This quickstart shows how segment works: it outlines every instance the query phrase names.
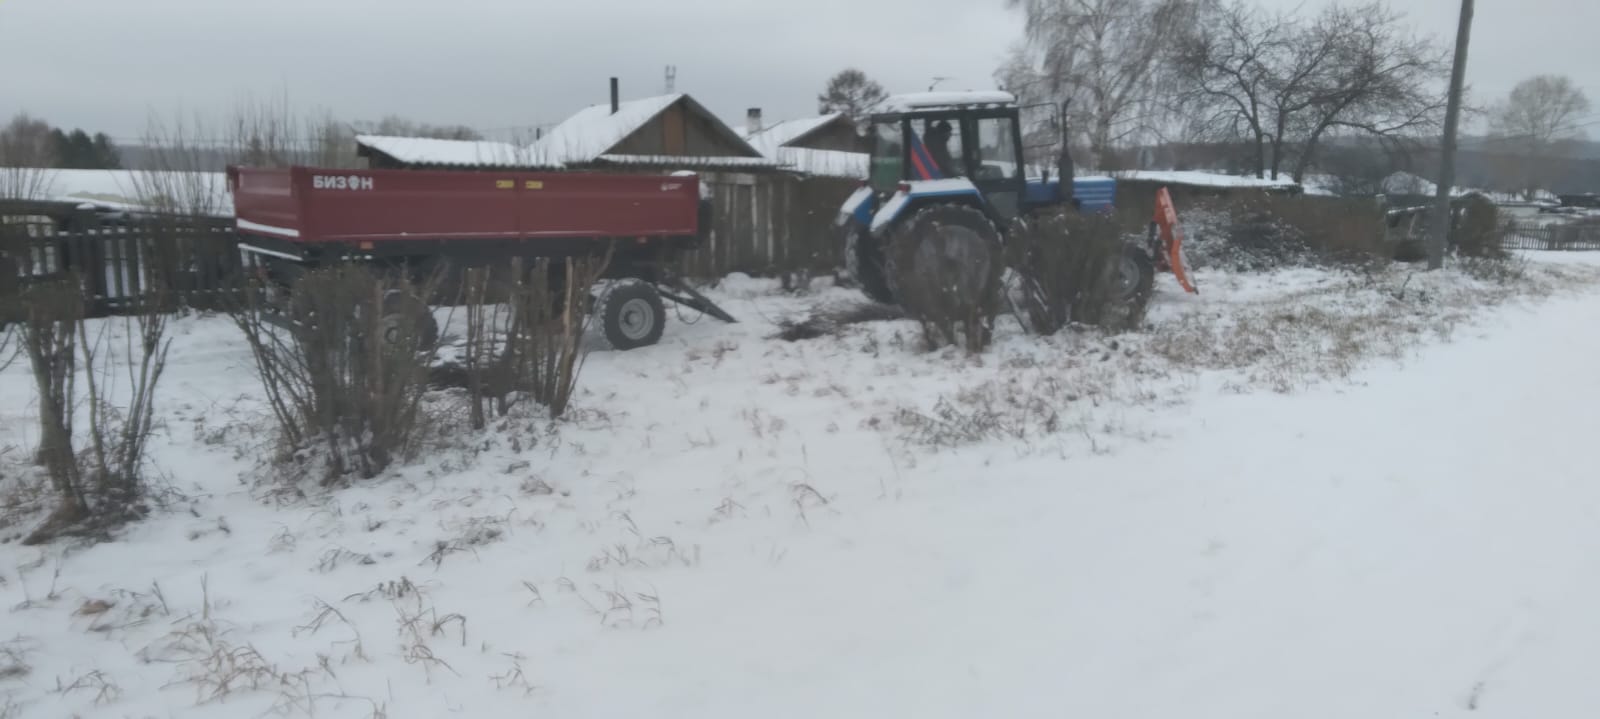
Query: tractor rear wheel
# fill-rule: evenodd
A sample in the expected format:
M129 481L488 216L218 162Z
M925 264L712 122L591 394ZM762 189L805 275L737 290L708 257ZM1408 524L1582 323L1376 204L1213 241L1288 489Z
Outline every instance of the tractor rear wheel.
M849 274L860 286L864 294L874 301L887 304L895 301L890 286L883 249L871 236L869 230L859 222L849 221L844 226L846 267Z
M914 314L931 310L943 312L976 308L997 300L1004 263L999 232L983 212L967 205L942 204L923 208L890 234L887 251L886 274L890 292L901 305Z

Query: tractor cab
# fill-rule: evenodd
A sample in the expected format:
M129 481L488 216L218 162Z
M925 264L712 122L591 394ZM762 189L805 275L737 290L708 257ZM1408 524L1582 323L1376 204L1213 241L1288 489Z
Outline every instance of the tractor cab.
M1076 178L1065 141L1056 143L1061 149L1055 178L1047 168L1030 168L1025 156L1023 117L1014 95L1003 92L933 92L894 96L886 100L870 118L871 155L869 177L841 209L840 224L853 221L877 235L899 222L902 212L928 202L967 204L980 209L1000 227L1035 210L1057 208L1066 205L1083 212L1108 211L1113 204L1115 183L1111 178L1097 177ZM1066 127L1057 107L1043 106L1055 112L1051 125L1064 136Z
M900 190L903 183L955 180L969 181L995 213L1004 219L1014 217L1020 212L1026 189L1018 106L1009 93L927 93L891 97L871 119L872 149L869 184L877 193L892 194Z
M984 268L992 266L1017 220L1058 211L1103 212L1111 208L1116 183L1111 178L1076 178L1067 152L1064 119L1057 113L1053 125L1061 150L1055 179L1043 167L1030 175L1025 157L1023 117L1015 97L1006 92L932 92L889 97L870 118L871 149L869 175L841 207L837 223L842 232L848 272L871 298L885 302L898 301L890 248L932 247L926 241L935 234L944 238L914 261L930 266L963 265L972 271L964 284L978 287ZM1050 126L1031 127L1049 134Z

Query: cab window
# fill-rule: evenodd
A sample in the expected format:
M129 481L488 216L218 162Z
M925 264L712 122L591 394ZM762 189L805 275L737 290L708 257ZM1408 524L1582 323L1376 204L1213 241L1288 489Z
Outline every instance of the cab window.
M873 127L874 145L870 163L870 183L874 189L884 192L893 191L902 180L905 154L902 128L900 121L876 123Z
M947 119L926 119L913 122L913 127L927 153L927 157L913 157L913 176L917 179L930 179L935 176L945 178L963 177L967 174L963 163L962 134L959 121ZM932 167L924 167L931 161ZM927 174L922 173L926 168Z
M977 155L979 160L978 179L1011 179L1019 176L1021 166L1016 155L1016 150L1013 138L1014 121L1010 118L986 118L977 121L978 137Z

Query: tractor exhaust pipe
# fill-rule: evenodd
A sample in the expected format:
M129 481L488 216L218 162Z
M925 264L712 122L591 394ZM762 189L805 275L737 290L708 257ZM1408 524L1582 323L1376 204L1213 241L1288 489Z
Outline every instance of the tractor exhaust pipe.
M1067 122L1067 114L1070 99L1061 104L1058 122L1061 132L1060 140L1061 144L1058 158L1059 192L1064 203L1075 205L1073 179L1075 175L1075 168L1070 149L1070 132Z

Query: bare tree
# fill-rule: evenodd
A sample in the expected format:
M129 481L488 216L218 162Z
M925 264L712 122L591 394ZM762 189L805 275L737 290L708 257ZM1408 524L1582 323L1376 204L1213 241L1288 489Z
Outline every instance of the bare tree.
M847 68L834 75L829 81L823 93L818 96L818 112L825 114L838 112L845 114L860 127L864 127L872 109L888 97L883 87L857 68Z
M1196 17L1194 27L1177 39L1175 65L1189 87L1182 99L1183 105L1190 109L1197 134L1217 139L1246 139L1254 149L1257 176L1264 176L1267 163L1268 129L1271 115L1270 96L1274 83L1271 73L1272 59L1284 51L1289 20L1279 15L1267 16L1257 8L1238 1L1230 5L1212 1Z
M48 195L54 174L49 168L55 167L56 161L50 125L23 112L12 118L0 131L0 198L27 199L38 199Z
M1009 7L1021 10L1027 21L1026 42L1016 48L1000 73L1006 85L1027 101L1072 102L1074 126L1083 128L1090 152L1086 164L1102 169L1115 144L1148 127L1155 78L1164 67L1169 40L1192 16L1192 0L1006 0Z
M363 133L377 135L472 141L483 140L483 135L473 128L462 125L434 125L415 121L395 115L389 115L376 122L360 123L359 127Z
M1539 75L1526 79L1515 86L1506 99L1492 107L1489 114L1491 133L1507 160L1501 170L1517 188L1530 197L1550 179L1548 163L1540 161L1559 152L1563 143L1582 139L1587 135L1577 121L1590 111L1591 104L1586 95L1567 76Z
M218 150L217 144L206 139L216 128L199 115L189 118L177 115L169 120L156 116L150 117L142 141L146 154L145 169L131 173L133 191L143 209L156 215L175 216L213 216L225 213L227 198L224 178L212 169ZM227 152L229 163L233 160L233 152Z
M1434 42L1416 37L1403 28L1402 17L1378 3L1352 8L1330 7L1309 30L1313 35L1334 37L1327 75L1310 94L1310 103L1306 108L1293 175L1296 182L1302 182L1309 168L1317 161L1322 142L1332 134L1344 132L1375 138L1389 155L1404 155L1420 135L1430 134L1440 124L1446 103L1443 85L1450 69L1446 52ZM1275 152L1274 176L1279 169Z
M1254 147L1256 176L1277 178L1292 160L1294 177L1300 181L1314 162L1323 141L1339 132L1372 135L1394 143L1437 126L1443 106L1444 53L1435 43L1406 31L1402 17L1381 3L1329 6L1311 20L1266 12L1241 0L1228 4L1215 0L1206 3L1177 43L1176 68L1188 85L1183 104L1213 138L1246 140Z

